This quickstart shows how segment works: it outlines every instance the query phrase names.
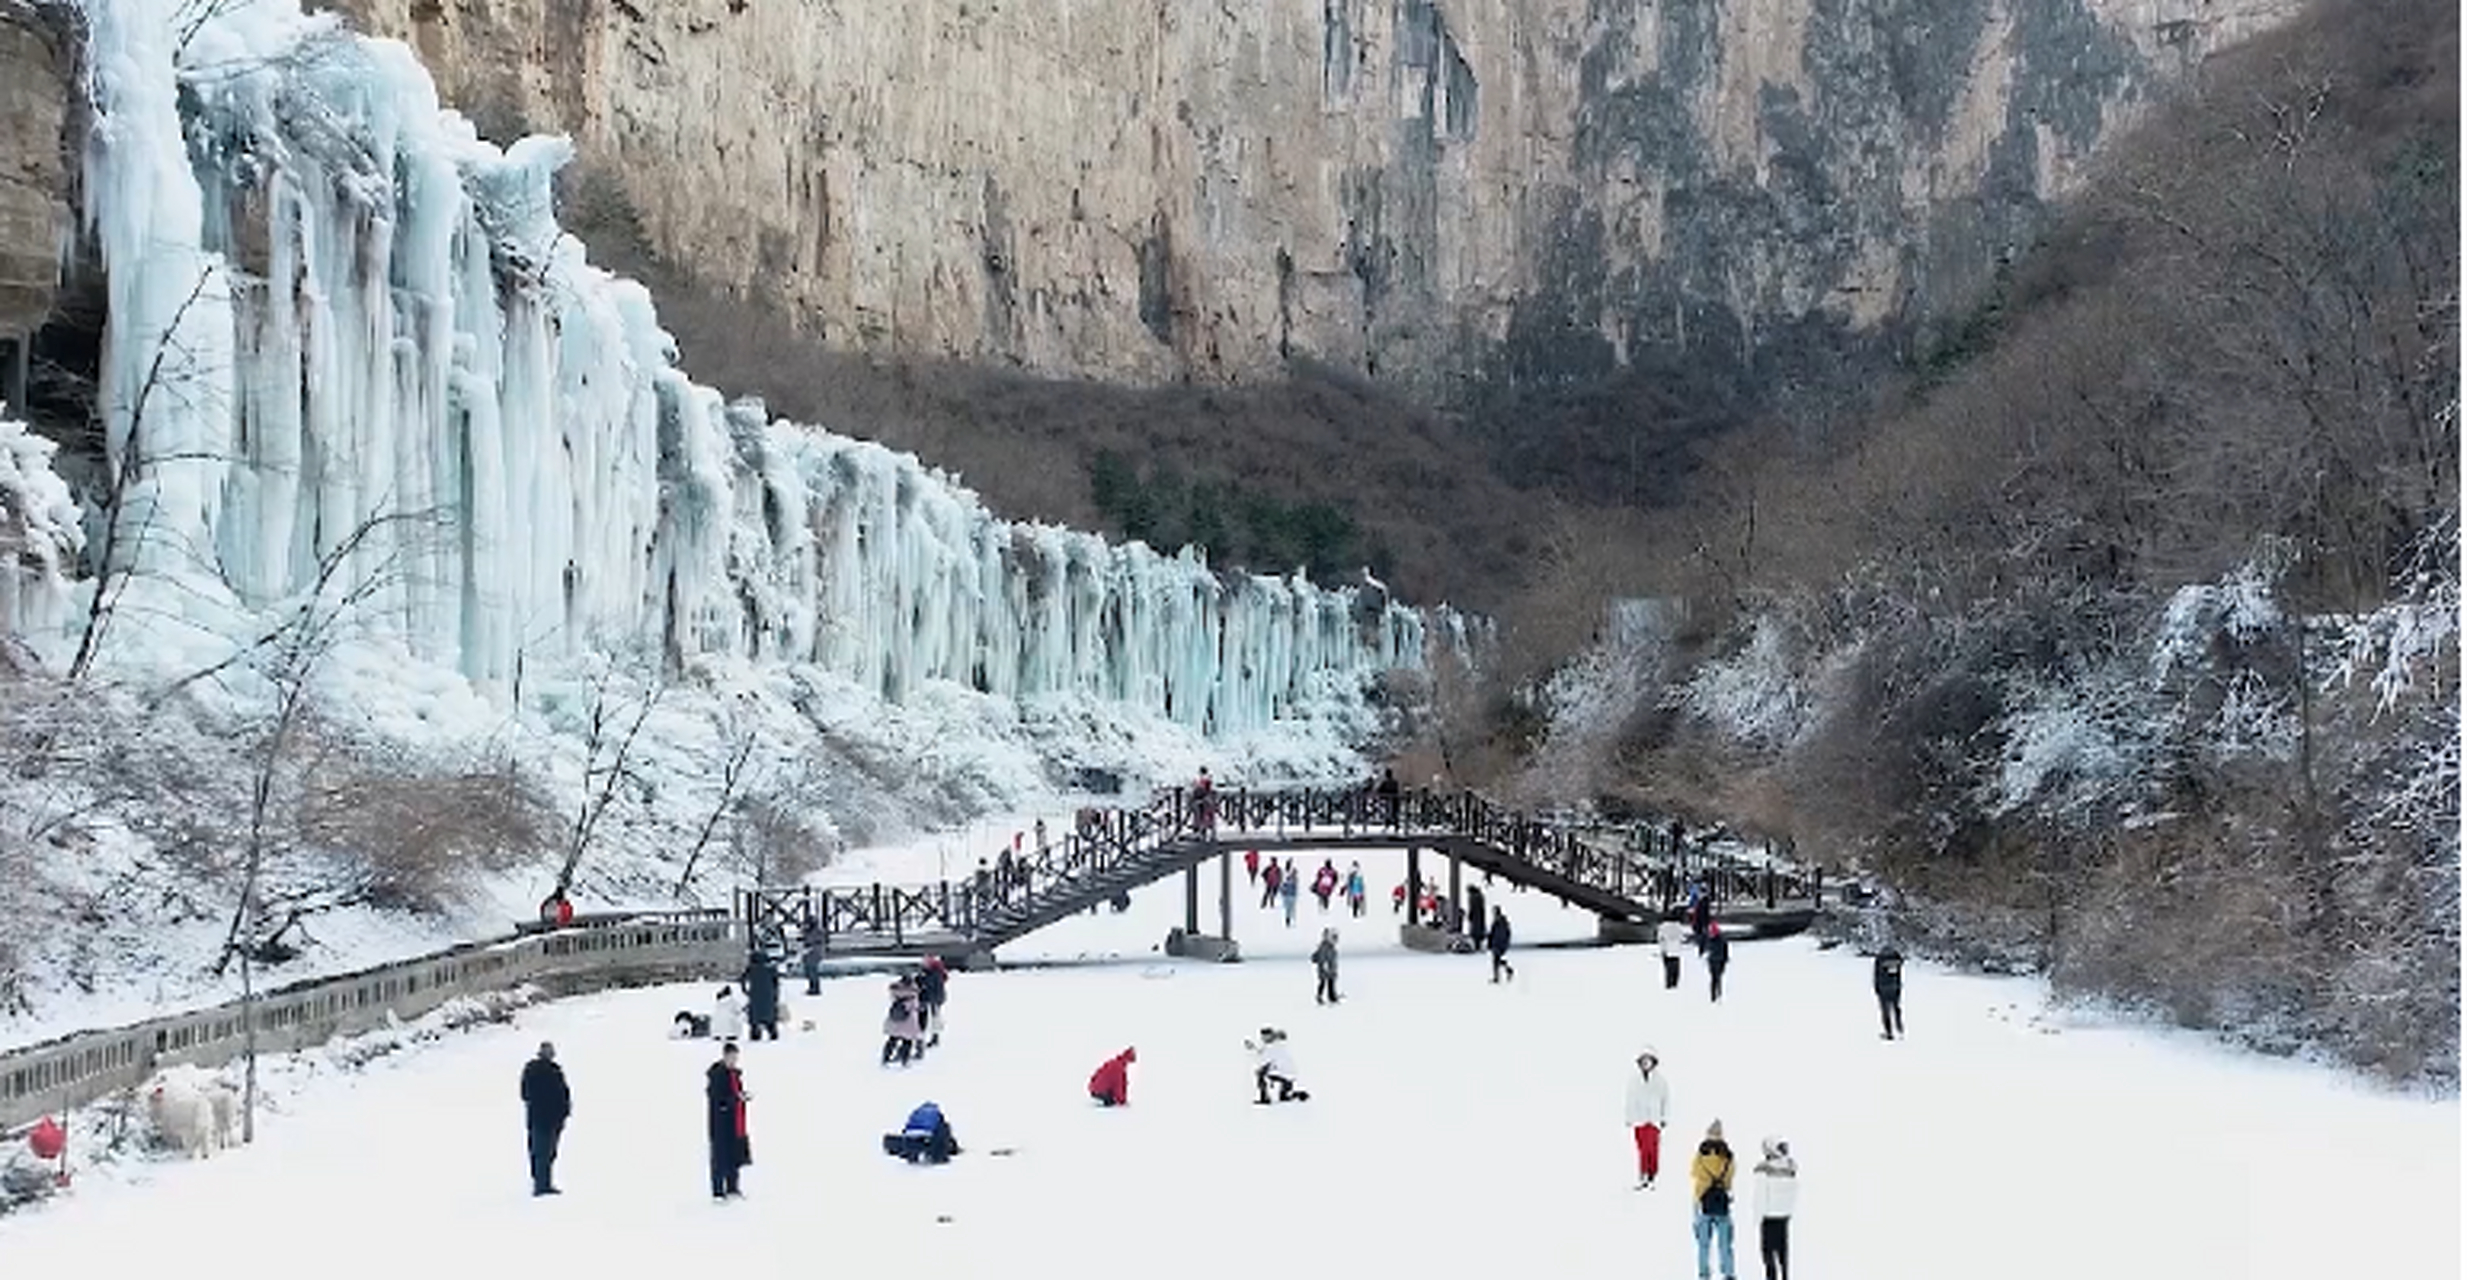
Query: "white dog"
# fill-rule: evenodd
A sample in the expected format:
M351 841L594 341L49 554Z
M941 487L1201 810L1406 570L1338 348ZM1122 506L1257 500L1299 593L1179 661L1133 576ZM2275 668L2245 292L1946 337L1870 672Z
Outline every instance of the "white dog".
M220 1076L186 1063L164 1070L147 1092L148 1117L155 1130L169 1146L194 1158L208 1156L231 1145L239 1099L237 1091Z

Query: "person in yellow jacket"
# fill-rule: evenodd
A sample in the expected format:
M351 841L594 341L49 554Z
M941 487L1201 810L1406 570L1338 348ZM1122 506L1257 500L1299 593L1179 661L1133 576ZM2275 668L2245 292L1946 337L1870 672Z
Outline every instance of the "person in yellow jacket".
M1717 1242L1723 1280L1735 1280L1734 1243L1731 1203L1735 1176L1735 1158L1723 1138L1722 1126L1718 1119L1711 1123L1690 1165L1695 1207L1693 1222L1699 1280L1711 1280L1708 1252Z

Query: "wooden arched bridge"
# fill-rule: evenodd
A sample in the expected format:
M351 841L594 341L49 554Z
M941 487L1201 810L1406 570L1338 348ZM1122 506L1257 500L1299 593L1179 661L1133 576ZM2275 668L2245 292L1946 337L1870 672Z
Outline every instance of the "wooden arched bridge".
M1512 812L1469 792L1338 790L1218 791L1205 799L1178 788L1141 807L1082 811L1078 827L1055 842L1014 855L1008 876L990 867L964 879L925 884L754 889L740 894L738 908L751 947L797 953L811 939L827 957L975 956L1178 872L1186 876L1184 932L1201 938L1200 870L1210 858L1220 859L1219 940L1231 938L1232 859L1240 854L1356 849L1406 850L1405 925L1410 929L1445 923L1426 920L1424 893L1440 894L1441 881L1424 878L1423 853L1445 861L1441 916L1461 914L1467 869L1545 893L1601 916L1606 937L1646 928L1682 909L1691 886L1701 887L1726 929L1765 936L1802 931L1812 920L1822 895L1822 872L1708 853L1653 828L1591 828Z

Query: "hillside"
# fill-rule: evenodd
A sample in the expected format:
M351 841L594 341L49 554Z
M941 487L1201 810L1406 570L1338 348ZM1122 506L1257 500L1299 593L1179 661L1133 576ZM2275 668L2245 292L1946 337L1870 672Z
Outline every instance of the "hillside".
M2358 0L2320 5L2296 25L2217 61L2117 147L2050 235L2005 274L1988 302L1851 433L1781 417L1719 442L1700 484L1617 553L1569 560L1561 575L1600 591L1685 599L1686 616L1595 652L1553 685L1486 704L1503 784L1723 819L1892 884L1904 906L1868 923L1916 932L1969 959L2044 968L2068 991L2135 1002L2284 1048L2315 1043L2397 1075L2455 1075L2458 1025L2458 11L2419 0Z

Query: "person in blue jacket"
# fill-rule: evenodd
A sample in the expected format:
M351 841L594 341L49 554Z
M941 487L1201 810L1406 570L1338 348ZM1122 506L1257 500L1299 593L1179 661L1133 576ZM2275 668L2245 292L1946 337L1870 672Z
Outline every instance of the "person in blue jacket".
M883 1147L886 1154L914 1163L943 1164L961 1152L949 1123L937 1104L928 1100L912 1111L901 1132L883 1135Z

